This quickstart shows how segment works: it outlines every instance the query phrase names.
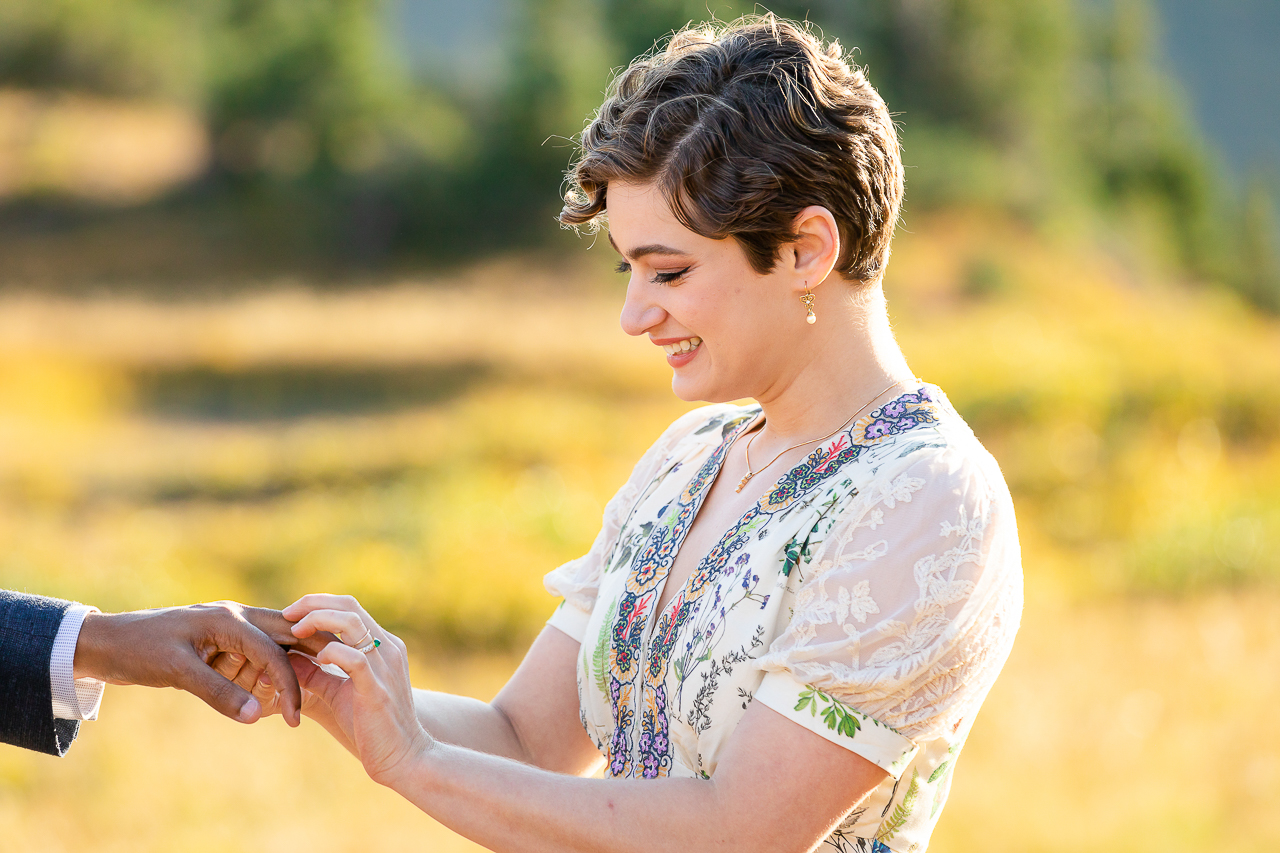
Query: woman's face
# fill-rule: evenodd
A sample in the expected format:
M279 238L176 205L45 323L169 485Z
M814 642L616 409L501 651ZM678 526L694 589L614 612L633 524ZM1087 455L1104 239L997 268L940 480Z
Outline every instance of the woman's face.
M767 396L805 357L792 343L806 326L804 310L785 262L763 277L752 269L739 243L733 239L714 240L694 233L677 220L660 190L649 184L609 182L606 198L610 242L623 258L618 270L629 274L626 299L621 316L622 329L632 336L646 335L664 354L673 371L673 390L680 399L719 402Z

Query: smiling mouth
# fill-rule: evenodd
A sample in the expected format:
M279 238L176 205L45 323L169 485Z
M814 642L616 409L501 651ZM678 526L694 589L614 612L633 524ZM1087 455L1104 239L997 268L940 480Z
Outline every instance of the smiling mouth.
M696 336L671 344L664 344L663 348L667 355L676 355L690 352L701 344L702 339Z

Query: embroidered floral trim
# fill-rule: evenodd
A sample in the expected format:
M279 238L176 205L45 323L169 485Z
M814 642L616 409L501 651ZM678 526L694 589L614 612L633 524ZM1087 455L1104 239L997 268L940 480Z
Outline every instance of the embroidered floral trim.
M608 774L615 777L714 776L725 742L751 702L761 702L883 766L891 777L829 834L821 849L858 853L921 849L946 798L959 743L1010 647L1021 601L1014 523L998 470L936 389L923 388L889 403L821 446L784 475L697 565L662 612L655 607L676 555L736 433L754 412L721 406L677 422L649 452L606 511L605 526L589 556L559 569L547 587L568 589L589 617L553 616L555 624L585 635L579 662L584 726L608 759Z
M615 736L608 755L611 774L665 775L671 759L665 718L650 709L666 708L665 682L675 644L687 634L691 620L698 623L680 667L699 638L712 639L730 610L755 595L752 589L732 602L723 602L716 580L727 572L733 558L773 517L785 517L800 500L860 457L868 445L853 438L867 434L868 426L856 426L820 446L784 475L721 539L699 563L663 613L650 614L676 555L725 457L733 438L754 416L753 412L721 419L721 440L679 495L674 506L666 505L658 512L661 519L635 554L611 635L610 697L625 695L613 685L636 685L645 711L640 714L640 731L637 743L639 767L613 753L624 744ZM878 439L937 421L927 389L909 393L871 413ZM878 610L867 589L842 592L843 598L834 605L842 620L852 610L859 622ZM890 508L895 500L909 499L910 491L901 487L885 497ZM644 641L645 631L650 619L657 619L647 650ZM613 703L614 728L622 725L623 709ZM634 667L643 653L646 662L637 685ZM715 601L704 608L703 594L715 588ZM698 429L708 433L717 423Z

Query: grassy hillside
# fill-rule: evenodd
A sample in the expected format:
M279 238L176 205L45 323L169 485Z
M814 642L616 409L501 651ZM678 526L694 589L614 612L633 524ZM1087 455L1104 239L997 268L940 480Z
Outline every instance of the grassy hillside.
M552 607L540 575L589 546L603 505L647 444L687 405L670 395L668 370L648 344L626 338L615 323L622 293L598 245L576 269L542 269L513 260L472 269L450 280L387 281L335 294L283 283L225 301L5 297L0 307L0 584L125 608L228 597L277 606L313 589L354 592L389 626L409 637L425 682L490 696ZM1275 849L1280 829L1264 806L1280 795L1280 743L1268 735L1280 634L1280 327L1227 294L1173 283L1163 271L1070 242L1038 238L1007 219L972 211L913 221L896 245L888 293L900 340L919 376L942 386L1000 462L1015 495L1029 590L1023 637L977 728L934 850L1192 851L1210 840L1236 850ZM321 839L328 849L471 849L372 784L317 731L234 727L187 697L111 688L103 714L65 761L0 750L0 832L20 849L255 849L265 842Z
M616 327L622 285L600 266L535 273L514 262L479 268L451 282L401 282L341 296L289 288L224 302L56 301L11 297L0 314L0 424L8 450L0 457L0 569L7 581L119 607L225 595L280 603L314 586L345 586L367 597L400 629L442 642L520 647L543 618L542 571L585 550L598 524L598 513L640 452L685 405L670 395L666 365ZM1078 597L1120 592L1184 592L1207 586L1274 583L1280 575L1280 446L1280 328L1224 294L1162 283L1157 273L1075 247L1051 245L1002 220L975 214L933 218L902 235L891 267L890 302L902 344L919 376L942 386L998 458L1015 493L1030 573ZM471 589L467 576L504 577L500 604ZM477 536L501 547L477 549Z

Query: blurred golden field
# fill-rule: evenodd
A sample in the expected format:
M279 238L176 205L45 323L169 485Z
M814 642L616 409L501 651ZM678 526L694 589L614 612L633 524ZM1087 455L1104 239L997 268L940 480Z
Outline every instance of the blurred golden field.
M597 245L571 270L512 259L429 279L371 281L339 290L272 281L242 296L180 298L0 296L0 583L119 609L228 597L278 607L311 590L352 592L412 645L422 685L492 696L554 604L541 588L542 573L588 548L603 505L647 444L688 405L671 396L667 366L646 342L627 339L615 322L622 296ZM1084 248L1093 240L1035 237L1003 218L969 210L916 221L897 241L887 289L900 340L919 377L941 385L1002 464L1018 509L1029 595L1022 637L973 734L934 851L1264 851L1280 847L1280 738L1272 725L1280 684L1280 326L1226 293L1177 283L1158 267ZM336 850L475 849L371 783L315 725L237 727L185 696L111 687L99 722L88 724L66 760L0 751L0 836L10 850L247 850L286 845Z

